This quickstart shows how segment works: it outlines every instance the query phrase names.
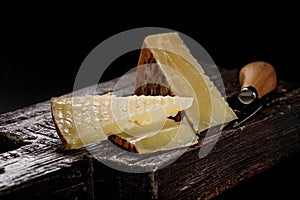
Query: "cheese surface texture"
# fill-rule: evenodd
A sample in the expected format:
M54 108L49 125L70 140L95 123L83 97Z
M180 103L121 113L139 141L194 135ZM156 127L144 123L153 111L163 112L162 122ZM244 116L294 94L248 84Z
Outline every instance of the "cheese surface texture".
M167 117L176 116L178 112L192 106L193 98L184 97L158 96L140 96L118 97L114 95L96 95L94 96L55 98L51 98L51 109L54 122L59 135L64 145L68 149L78 148L90 143L97 143L105 139L112 134L119 134L125 132L127 132L135 137L139 137L143 138L152 136L158 133L161 128L163 127ZM152 130L158 130L156 132Z
M166 33L147 36L144 40L141 51L137 69L135 94L140 95L166 95L186 97L195 97L192 106L184 111L185 115L193 126L194 130L198 133L213 126L229 122L237 118L234 112L229 106L213 83L207 75L202 67L192 55L182 39L177 32L172 33Z

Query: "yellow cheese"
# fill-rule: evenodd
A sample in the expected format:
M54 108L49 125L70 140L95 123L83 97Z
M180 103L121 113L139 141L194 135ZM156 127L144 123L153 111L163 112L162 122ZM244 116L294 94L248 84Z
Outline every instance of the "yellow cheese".
M93 96L74 97L58 98L51 98L51 104L52 114L58 133L66 148L77 148L90 143L97 143L105 139L112 134L118 134L123 132L127 132L130 134L137 134L134 136L149 137L159 132L159 128L163 127L167 117L176 115L180 111L189 108L192 104L193 98L184 97L158 96L140 96L118 97L114 95L97 95Z
M198 143L198 138L194 132L194 131L185 118L180 122L175 122L172 120L168 119L162 130L160 130L158 134L155 134L150 137L136 137L132 135L126 133L122 133L117 135L113 135L109 136L110 140L119 146L129 151L134 152L141 153L139 154L151 153L164 150L169 150L177 148L181 148L188 147L197 143Z
M140 95L175 95L183 97L194 97L193 105L189 109L185 110L185 114L196 132L200 132L213 126L229 122L237 118L234 112L229 106L213 83L205 73L204 69L202 67L192 55L187 47L177 32L146 36L141 51L137 69L135 94Z

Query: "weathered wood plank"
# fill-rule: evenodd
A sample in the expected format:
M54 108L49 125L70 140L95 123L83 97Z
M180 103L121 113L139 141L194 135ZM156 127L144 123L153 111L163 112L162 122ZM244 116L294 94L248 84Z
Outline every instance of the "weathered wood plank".
M92 164L90 159L86 158L74 159L74 155L69 159L61 157L61 159L57 159L57 155L53 154L42 153L34 160L25 157L13 159L8 162L3 163L2 167L5 167L5 172L6 176L1 177L1 182L0 186L1 194L1 199L23 199L25 195L26 198L35 199L77 199L75 198L84 199L93 199L92 172Z
M200 147L212 144L218 139L213 135L203 144L203 136L199 139L199 143L191 147L182 155L183 151L177 150L168 151L158 154L153 154L142 156L135 154L128 154L115 147L108 141L77 150L64 150L53 124L50 111L50 101L44 102L11 112L0 115L0 143L11 141L8 145L0 149L0 199L21 199L25 193L34 199L44 197L62 199L76 198L83 199L89 198L102 199L141 199L193 199L197 198L209 199L234 186L244 179L252 176L272 166L279 161L300 150L300 138L299 134L300 124L300 87L287 93L282 97L278 98L240 128L229 128L223 131L216 145L208 156L200 159L198 155ZM237 93L237 70L228 70L222 69L221 71L226 89L226 96L230 97ZM113 90L119 79L115 79L111 81L77 91L75 95L94 94L102 94ZM132 86L134 79L134 74L130 74L123 79L116 92L123 95L130 95L133 90ZM110 168L103 163L113 164L117 167L140 170L153 169L153 163L166 167L147 173L129 173ZM172 160L165 159L181 155L179 159L169 164Z

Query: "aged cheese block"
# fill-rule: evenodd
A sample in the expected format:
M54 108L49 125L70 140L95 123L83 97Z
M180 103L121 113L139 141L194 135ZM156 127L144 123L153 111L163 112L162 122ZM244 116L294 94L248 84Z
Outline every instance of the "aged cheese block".
M55 98L51 98L51 107L53 119L57 129L57 131L65 147L69 149L77 148L90 143L97 143L105 139L112 134L118 134L123 132L127 132L130 134L137 134L134 136L150 136L159 132L149 131L153 129L159 130L159 128L163 127L164 123L168 117L175 116L178 112L188 108L192 105L193 98L185 97L157 96L140 96L118 97L114 95L96 95L94 96Z
M149 137L136 137L131 134L123 133L116 135L110 135L109 138L112 142L125 149L129 151L138 153L140 154L151 153L164 150L169 150L177 148L181 148L188 147L197 143L198 143L198 138L190 125L184 117L181 122L176 122L170 119L167 120L163 128L159 132L158 134L154 134Z
M198 133L213 126L229 122L237 118L235 114L221 95L220 93L208 76L206 75L204 70L198 62L193 56L188 48L177 32L170 33L158 34L147 36L144 40L141 51L137 69L135 95L164 95L194 97L193 105L189 109L185 110L185 114L190 122L193 126L194 130Z

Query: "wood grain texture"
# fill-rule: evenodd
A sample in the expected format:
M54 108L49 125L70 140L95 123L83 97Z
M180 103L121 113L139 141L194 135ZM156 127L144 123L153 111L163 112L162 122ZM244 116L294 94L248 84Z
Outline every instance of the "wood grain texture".
M0 154L0 199L21 199L25 196L34 199L173 199L211 199L229 188L233 187L243 180L248 178L271 167L280 161L287 158L300 150L300 103L300 88L291 87L281 82L279 89L290 89L286 94L276 99L241 127L237 128L228 128L223 130L220 138L212 133L204 141L205 131L200 138L199 143L189 148L174 163L167 159L183 152L179 150L166 151L158 155L139 156L135 154L128 154L113 145L108 141L76 150L65 150L55 130L50 111L50 101L44 102L11 112L0 115L0 143L10 141L7 146L3 147ZM237 70L230 70L220 69L226 89L226 97L231 97L237 94L238 90ZM112 90L119 79L115 79L104 83L77 91L77 95L96 91L99 95ZM142 170L146 168L153 169L153 163L160 165L165 165L165 167L152 172L142 173L129 173L108 167L107 164L129 169L133 167L137 170ZM134 74L126 76L117 92L124 95L132 94L131 88ZM199 159L199 148L208 147L218 141L209 154L203 158ZM216 85L220 80L215 80Z

